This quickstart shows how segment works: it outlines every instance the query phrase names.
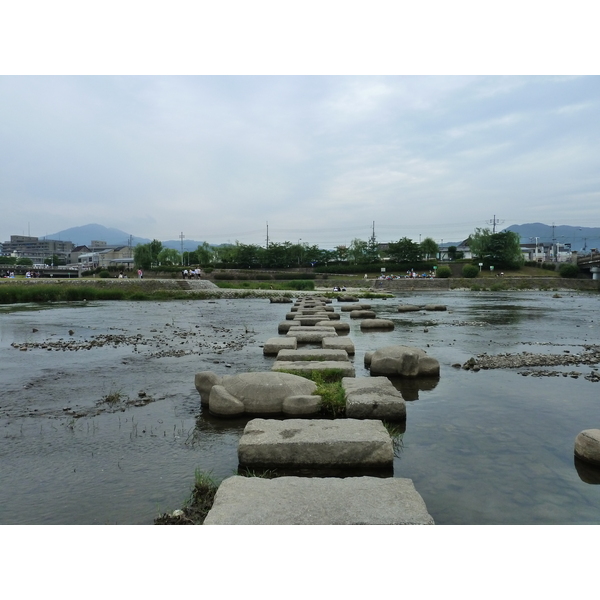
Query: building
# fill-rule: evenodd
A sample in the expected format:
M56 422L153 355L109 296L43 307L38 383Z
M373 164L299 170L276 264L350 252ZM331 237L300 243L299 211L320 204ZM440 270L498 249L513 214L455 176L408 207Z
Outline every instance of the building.
M66 264L69 259L69 254L75 245L70 241L43 239L31 236L11 236L10 241L7 241L2 244L4 254L20 258L30 258L34 264L43 264L46 259L51 259L54 255L58 256L59 262Z
M129 246L120 246L95 252L84 252L78 255L77 264L80 265L82 270L91 270L99 267L105 269L112 267L116 267L124 269L129 269L133 268L134 259L133 256L133 249Z

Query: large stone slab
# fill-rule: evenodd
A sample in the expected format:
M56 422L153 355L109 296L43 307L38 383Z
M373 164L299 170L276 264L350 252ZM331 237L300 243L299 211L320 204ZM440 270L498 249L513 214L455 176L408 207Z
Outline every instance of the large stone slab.
M376 317L376 313L371 310L351 310L350 313L350 319L372 319Z
M391 438L381 421L369 420L343 419L330 420L326 419L289 419L284 421L258 418L250 421L246 426L238 446L238 456L240 467L253 469L270 468L281 468L287 470L298 468L365 469L393 469L393 447Z
M347 418L368 419L381 419L391 421L406 421L406 404L401 394L386 377L372 377L370 378L342 378L342 384L346 397L346 414Z
M378 318L374 318L370 319L366 319L362 320L360 325L361 331L371 330L388 331L394 330L395 326L393 321L388 319Z
M205 520L204 525L433 525L434 521L411 479L367 477L326 478L282 477L274 479L234 476L222 482L217 492L213 506Z
M315 327L328 326L333 327L338 335L344 335L350 333L350 324L345 321L338 321L331 320L327 321L321 321L316 323Z
M355 377L355 368L351 362L347 362L335 360L311 361L296 361L284 360L282 361L276 360L272 367L272 371L296 371L310 376L312 372L321 371L336 370L342 372L343 377Z
M371 304L360 303L358 304L352 304L341 306L341 311L344 312L350 312L354 310L370 310L371 308Z
M346 336L345 337L339 336L337 337L330 337L322 339L322 347L325 349L337 349L344 350L349 355L355 355L355 348L354 344L350 338Z
M302 331L294 330L290 329L286 335L290 337L295 337L298 343L322 343L323 338L332 337L336 337L337 333L333 329L332 331L318 330L316 329L312 331Z
M365 353L364 362L366 367L370 369L371 374L376 375L396 376L405 377L434 377L439 376L440 370L439 360L427 355L422 349L404 346L388 346L379 349L374 352L369 352Z
M282 350L295 350L297 347L297 342L295 338L291 337L275 337L267 340L263 347L263 355L276 355Z
M209 409L212 414L223 416L232 416L244 414L282 414L284 400L291 396L311 396L316 390L316 384L306 378L286 373L267 372L246 373L214 379L211 372L200 372L196 378L205 395L209 389Z
M348 354L345 350L333 349L295 349L291 350L283 349L277 355L277 361L343 361L347 362L349 359Z

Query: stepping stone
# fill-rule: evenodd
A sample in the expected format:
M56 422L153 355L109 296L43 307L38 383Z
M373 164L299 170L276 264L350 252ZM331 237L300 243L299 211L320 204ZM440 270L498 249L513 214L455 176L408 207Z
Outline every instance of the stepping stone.
M598 466L600 466L600 429L589 429L581 432L577 435L575 442L575 455L580 459L588 463Z
M297 346L297 342L295 338L281 337L275 337L267 340L264 345L263 350L263 355L277 355L279 351L286 349L287 350L296 350Z
M355 348L354 344L350 338L346 337L339 337L323 338L322 345L323 349L334 349L345 350L348 355L355 355Z
M327 337L337 337L335 330L331 331L318 330L312 331L303 331L291 330L285 335L290 337L294 337L297 339L297 343L322 343L322 340Z
M342 384L346 397L346 414L347 418L368 419L380 419L392 421L406 421L406 404L401 394L386 377L372 377L370 378L342 378Z
M291 470L309 468L315 470L322 469L343 470L362 469L388 471L393 471L393 446L391 438L381 421L373 420L339 419L292 419L282 420L257 418L248 422L238 445L238 459L241 468L258 469L276 469Z
M374 311L368 310L354 310L350 312L350 318L353 319L372 319L376 317L376 313Z
M204 521L204 525L433 525L434 521L411 479L366 477L331 478L282 477L273 479L233 476L223 481L218 489L213 506Z
M303 361L277 360L272 367L272 371L291 371L303 373L309 376L313 371L323 371L335 369L337 371L341 371L344 377L355 377L355 368L351 362L347 362L335 360L311 361Z
M372 305L368 304L364 304L360 303L362 304L357 304L345 305L341 307L341 311L344 312L350 312L353 310L370 310Z
M424 310L429 311L446 311L447 309L448 308L444 305L434 304L424 305Z
M401 305L399 306L398 307L398 312L413 312L420 311L421 307L414 305Z
M293 323L304 326L313 326L324 319L324 315L305 316L301 315L293 319Z
M395 327L394 322L388 319L375 318L373 319L363 319L360 325L361 331L368 330L388 330L386 331L394 330Z
M319 321L314 327L326 326L333 327L337 333L342 335L350 332L350 323L343 321Z
M347 362L349 360L347 351L336 349L282 349L277 356L277 361L343 361Z

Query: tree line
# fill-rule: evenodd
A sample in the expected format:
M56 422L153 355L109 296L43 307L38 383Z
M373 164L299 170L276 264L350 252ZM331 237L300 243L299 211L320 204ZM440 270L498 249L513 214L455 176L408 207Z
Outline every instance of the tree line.
M136 267L146 269L161 266L180 266L184 268L191 265L216 266L227 268L302 268L322 266L332 263L344 263L352 265L364 265L378 263L385 259L395 263L417 263L437 259L440 247L430 236L418 243L406 237L387 244L378 244L374 237L367 240L353 239L348 246L341 245L332 250L323 249L307 243L271 242L267 247L240 243L218 246L212 246L205 242L193 251L180 252L174 249L164 247L160 241L154 240L147 244L140 244L134 248L134 260ZM474 259L503 268L517 268L523 263L519 235L513 232L492 233L487 229L477 228L468 240ZM455 247L449 247L448 252L450 259L463 258Z

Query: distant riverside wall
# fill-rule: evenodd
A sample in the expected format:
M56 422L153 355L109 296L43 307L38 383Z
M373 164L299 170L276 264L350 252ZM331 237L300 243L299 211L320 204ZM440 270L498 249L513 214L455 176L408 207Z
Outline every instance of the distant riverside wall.
M470 289L476 286L487 289L494 287L501 287L507 290L550 290L559 289L600 291L600 282L589 279L575 279L551 277L514 277L480 278L416 279L374 280L371 287L375 291L391 292L400 291L440 291L458 289Z

